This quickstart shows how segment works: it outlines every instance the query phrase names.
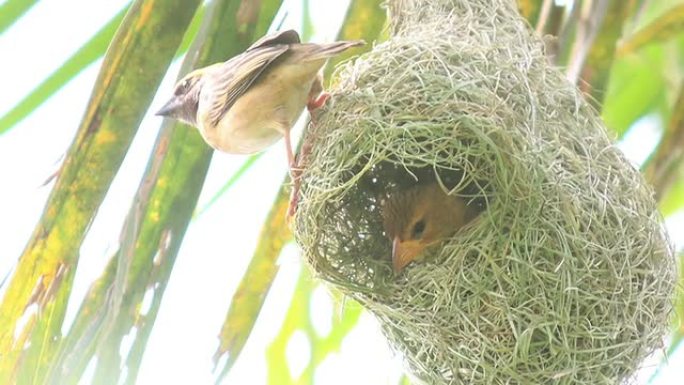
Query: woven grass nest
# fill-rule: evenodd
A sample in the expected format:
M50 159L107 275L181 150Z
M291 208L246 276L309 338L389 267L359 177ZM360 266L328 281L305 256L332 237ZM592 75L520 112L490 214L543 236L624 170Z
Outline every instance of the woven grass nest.
M541 43L508 0L391 0L389 4L392 38L340 69L331 101L315 118L305 137L306 151L294 235L316 275L361 303L377 317L392 347L404 356L409 372L420 384L629 384L644 358L660 347L666 331L675 279L674 257L651 191L640 174L612 144L599 117L561 72L546 62ZM391 271L389 239L384 235L379 202L382 196L425 180L436 180L446 189L480 203L484 210L477 219L444 242L427 250L424 262L411 264L398 276Z

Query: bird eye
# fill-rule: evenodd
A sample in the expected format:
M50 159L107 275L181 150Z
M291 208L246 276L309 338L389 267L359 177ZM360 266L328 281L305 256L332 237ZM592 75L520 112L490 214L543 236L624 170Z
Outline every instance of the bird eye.
M184 86L185 82L184 82L180 84L179 84L174 91L174 94L177 95L181 95L184 91Z
M419 220L421 221L416 222L413 227L411 232L411 236L413 240L421 238L425 230L425 221L423 220Z
M190 80L189 79L185 79L176 87L175 91L175 95L180 95L186 92L189 86L190 82Z

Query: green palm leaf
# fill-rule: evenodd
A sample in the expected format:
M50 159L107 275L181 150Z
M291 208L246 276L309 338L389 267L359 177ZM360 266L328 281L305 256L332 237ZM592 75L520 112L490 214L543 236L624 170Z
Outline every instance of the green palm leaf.
M199 1L162 0L158 1L138 0L130 8L115 36L104 62L84 118L65 159L41 219L20 259L0 307L0 351L6 353L0 363L0 382L14 378L23 383L40 382L59 344L63 319L78 259L80 245L149 105L156 89L175 53ZM24 312L35 304L40 311L32 316L23 329L18 340L13 339L17 322ZM23 350L28 342L31 348Z
M53 73L44 80L24 98L7 112L4 116L0 117L0 134L4 133L21 121L85 68L103 56L109 44L128 10L128 5L116 15L87 42Z
M99 282L94 285L90 295L82 306L74 328L70 334L72 346L101 344L97 350L98 363L94 378L96 383L117 383L121 372L122 359L127 369L125 383L134 383L149 334L152 329L179 247L197 201L209 163L212 151L202 140L196 131L175 122L165 121L141 185L123 229L121 247L111 264L117 266L114 274L108 268ZM275 13L254 13L243 19L238 10L245 5L244 1L226 0L214 2L205 16L201 31L181 71L182 75L192 69L223 60L242 51L250 41L263 33L254 31L257 22L268 26ZM136 334L127 357L120 357L120 348L123 338L134 329ZM153 288L152 305L146 313L141 313L140 306L148 288ZM89 357L74 357L80 350L65 349L65 359L79 361L82 367ZM92 317L88 311L103 302L108 310L97 317ZM100 331L93 340L92 330ZM95 320L96 324L88 324L88 320Z
M6 0L0 7L0 34L6 30L10 26L15 22L27 11L34 5L39 1L37 0Z
M271 286L278 272L277 260L285 244L291 240L292 235L286 223L286 213L289 201L286 185L290 177L286 177L262 229L260 239L249 266L242 279L234 295L219 336L220 344L213 358L216 364L224 354L229 358L222 364L218 379L223 378L235 363L250 335ZM350 5L338 38L339 40L366 39L369 43L377 40L385 21L384 13L380 6L380 0L366 1L354 0ZM348 58L350 54L346 53L334 59L327 68L328 75L336 62ZM372 45L368 44L364 49L368 51ZM307 307L304 311L309 312Z

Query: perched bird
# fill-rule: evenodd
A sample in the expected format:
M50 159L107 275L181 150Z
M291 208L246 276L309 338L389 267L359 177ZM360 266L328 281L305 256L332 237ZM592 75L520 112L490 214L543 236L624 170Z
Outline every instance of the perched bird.
M429 246L445 239L464 226L479 214L481 209L473 204L468 204L464 198L446 194L436 182L418 185L392 194L380 203L385 233L392 243L392 262L395 273L402 271L404 267L414 260L419 260L424 250Z
M238 154L251 154L262 150L284 136L290 166L294 165L294 155L289 134L290 130L307 105L310 110L321 106L327 98L327 94L323 93L320 71L328 59L352 47L362 45L364 41L342 41L323 44L301 43L298 33L292 29L263 37L242 53L222 63L218 63L190 72L176 84L173 97L158 111L157 115L171 117L197 127L202 136L211 147L224 152Z

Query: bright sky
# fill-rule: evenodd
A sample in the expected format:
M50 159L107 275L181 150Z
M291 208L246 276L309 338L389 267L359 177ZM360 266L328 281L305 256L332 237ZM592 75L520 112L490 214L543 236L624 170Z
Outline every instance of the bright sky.
M217 336L232 294L249 261L262 223L286 170L285 146L279 143L266 152L249 173L209 211L192 223L186 235L149 342L139 377L139 384L177 383L212 384L212 357L217 345ZM84 71L34 113L0 138L0 178L4 183L0 205L0 280L11 270L38 220L52 184L43 187L43 182L55 171L78 126L100 65L99 61ZM0 85L0 116L4 113L59 66L126 4L124 0L97 1L71 0L66 2L41 1L0 37ZM72 318L89 285L100 273L117 245L120 230L162 121L148 113L83 245L67 322ZM345 342L341 352L333 355L322 364L317 373L317 384L397 384L399 362L391 355L373 319L365 315ZM296 247L290 245L281 257L281 268L249 343L228 378L231 384L264 384L266 379L265 348L279 330L300 268ZM319 21L313 41L328 41L333 39L347 3L310 1L314 20ZM200 199L200 207L212 196L244 161L244 157L216 153ZM657 140L657 122L645 121L620 145L636 164L643 161ZM318 290L314 298L314 322L318 330L328 330L333 313L331 302L325 290ZM308 353L308 343L302 335L292 340L288 349L291 369L295 374L302 371ZM150 110L155 110L170 92L180 64L175 62L157 93L163 96L153 102ZM684 374L683 365L669 365L655 385L679 383ZM290 10L284 26L299 29L299 0L285 0ZM675 242L681 247L683 243L684 216L680 213L669 222ZM70 19L79 14L78 23L56 22ZM680 353L669 362L684 362Z

